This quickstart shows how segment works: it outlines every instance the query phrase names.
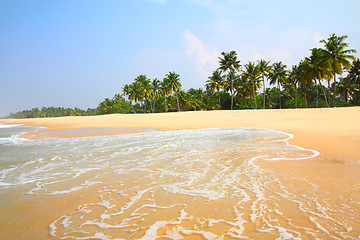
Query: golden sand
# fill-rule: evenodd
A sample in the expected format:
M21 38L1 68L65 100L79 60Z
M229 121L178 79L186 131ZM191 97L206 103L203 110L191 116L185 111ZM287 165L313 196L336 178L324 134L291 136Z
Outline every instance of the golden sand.
M48 132L44 131L27 137L42 137L46 136L55 137L77 137L103 135L119 134L143 131L148 131L151 129L190 129L213 128L260 128L271 129L286 132L294 135L294 138L289 142L302 147L312 149L319 151L323 157L340 159L355 160L359 160L360 152L360 107L349 107L345 108L307 109L238 110L236 111L208 111L142 114L116 114L96 116L86 116L51 118L25 119L8 120L6 119L0 121L4 122L21 123L32 126L44 126L49 128ZM65 129L78 129L78 134L73 134L50 130L63 130ZM101 128L103 131L86 130L86 129Z

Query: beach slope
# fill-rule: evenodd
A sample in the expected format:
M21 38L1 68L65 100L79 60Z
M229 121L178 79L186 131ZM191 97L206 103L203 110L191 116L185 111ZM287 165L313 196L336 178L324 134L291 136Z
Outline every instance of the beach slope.
M359 160L360 152L360 107L348 107L346 108L308 109L281 109L261 110L211 111L182 112L168 113L144 114L116 114L96 116L86 116L51 118L25 119L6 119L0 120L2 122L15 123L22 123L32 126L43 126L49 128L45 131L30 135L27 137L79 137L130 133L135 132L150 131L154 129L190 129L213 128L260 128L271 129L286 132L295 136L290 141L290 143L306 148L313 149L319 151L322 157L331 158L353 160Z

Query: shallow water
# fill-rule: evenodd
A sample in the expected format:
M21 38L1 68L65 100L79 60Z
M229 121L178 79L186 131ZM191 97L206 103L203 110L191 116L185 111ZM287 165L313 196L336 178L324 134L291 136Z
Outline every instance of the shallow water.
M88 138L27 140L15 137L18 133L34 130L21 125L12 127L0 125L0 239L7 239L162 239L359 239L360 231L359 209L360 203L356 193L359 189L358 181L348 182L350 192L333 191L325 188L316 180L297 174L289 175L268 166L263 161L284 159L295 162L308 161L319 153L289 145L286 140L292 136L277 131L256 129L215 129L170 131Z

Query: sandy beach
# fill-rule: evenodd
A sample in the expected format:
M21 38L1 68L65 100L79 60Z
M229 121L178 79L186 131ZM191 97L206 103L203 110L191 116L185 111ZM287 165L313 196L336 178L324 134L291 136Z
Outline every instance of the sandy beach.
M208 111L186 112L163 113L151 114L118 114L95 116L87 116L52 118L26 119L6 119L0 120L2 122L21 123L31 126L43 126L49 128L43 132L31 133L24 136L29 138L50 137L77 137L107 135L111 135L149 131L153 129L191 129L214 128L258 128L271 129L286 132L295 136L290 141L290 143L306 148L316 150L320 152L322 157L343 160L359 160L360 152L360 107L349 107L347 108L306 109L250 110L226 111ZM74 131L67 131L72 128Z
M42 126L47 128L20 136L31 139L52 138L80 138L76 139L53 139L42 141L25 141L23 150L14 143L11 161L20 160L16 168L11 163L5 175L5 187L2 193L3 203L1 225L2 239L57 239L66 236L75 238L83 236L101 239L103 233L109 236L127 239L153 239L157 236L167 236L174 239L196 239L213 239L217 236L231 236L234 240L246 235L251 239L289 239L297 237L303 239L357 239L360 229L359 214L360 192L360 107L347 108L215 111L123 115L119 114L96 116L29 119L1 119L2 123L21 123L31 126ZM265 154L276 154L276 145L282 142L272 142L273 146L241 139L241 130L220 130L221 134L211 138L214 143L208 148L210 131L195 131L196 135L182 135L178 139L173 137L183 132L154 134L130 135L134 133L182 129L203 129L207 128L241 128L272 129L294 135L289 142L300 147L311 156L307 149L319 151L319 156L292 160L268 161L258 157L253 161L246 157L251 152L257 156L258 147L272 151ZM78 137L119 135L100 141L96 138L83 139ZM230 140L236 138L235 143L222 143L221 137ZM237 149L238 144L246 147ZM24 179L17 183L19 176ZM20 188L11 187L10 183Z

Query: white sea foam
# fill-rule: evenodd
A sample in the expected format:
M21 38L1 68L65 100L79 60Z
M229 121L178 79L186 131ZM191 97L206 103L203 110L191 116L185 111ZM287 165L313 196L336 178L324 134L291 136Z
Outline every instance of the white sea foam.
M135 239L155 239L159 231L163 232L165 238L180 239L184 236L200 235L206 239L222 239L227 237L248 238L246 226L255 224L257 234L273 234L280 239L301 238L301 231L320 239L319 230L330 238L335 238L334 231L324 231L323 220L344 228L344 232L338 233L344 237L349 237L355 227L349 223L343 224L329 213L349 206L338 207L319 201L310 194L316 194L316 186L301 180L308 189L300 195L296 194L274 172L259 167L256 162L260 160L308 159L317 156L318 152L289 144L288 141L293 135L271 130L253 129L205 129L203 130L190 130L155 132L128 135L71 139L51 139L23 142L20 149L16 143L9 143L7 157L2 159L23 159L16 162L7 162L0 171L0 189L10 186L21 189L26 193L47 196L73 194L91 188L91 194L98 194L98 201L80 205L76 211L65 214L49 225L51 235L60 238L66 237L80 239ZM282 208L282 200L294 207L295 216ZM302 225L292 220L298 215L311 223ZM111 235L112 229L121 229L122 237ZM200 211L203 207L207 209L206 216ZM143 236L136 235L138 231L143 231Z
M6 124L0 123L0 128L12 128L16 127L23 126L23 124Z

